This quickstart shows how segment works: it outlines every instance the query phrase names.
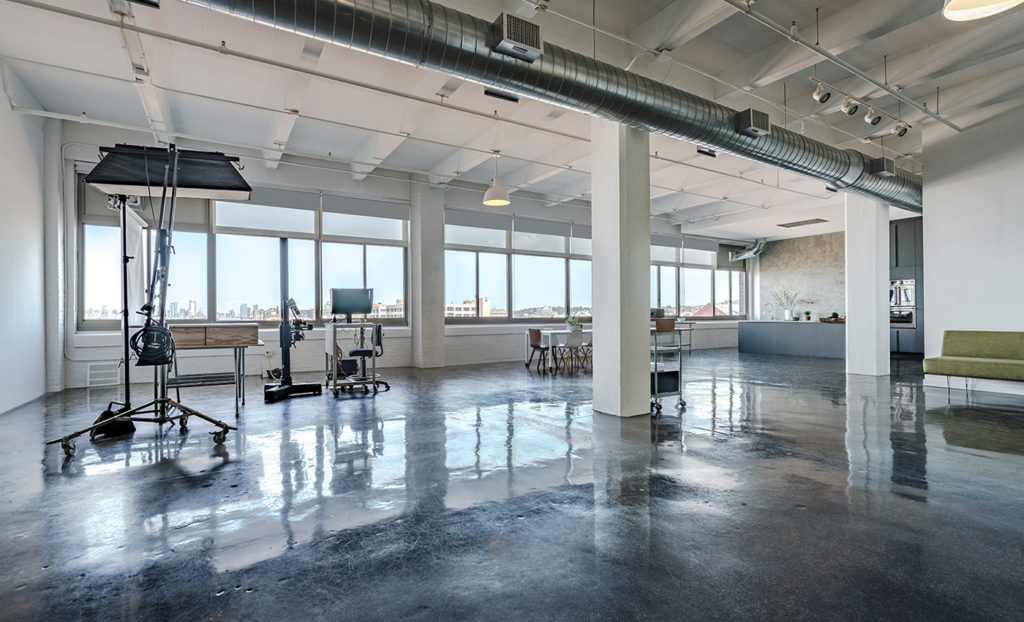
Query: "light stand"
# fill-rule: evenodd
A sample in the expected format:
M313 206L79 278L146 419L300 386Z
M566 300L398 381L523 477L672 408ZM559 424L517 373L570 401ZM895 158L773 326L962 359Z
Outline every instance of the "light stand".
M266 384L264 390L264 403L272 403L293 397L308 395L322 395L322 386L318 383L292 383L290 360L290 348L303 339L303 330L312 328L312 325L304 325L300 319L297 307L289 296L288 255L288 238L280 238L280 272L281 322L279 330L279 338L282 360L281 377L279 382Z
M217 426L218 430L212 433L215 444L222 444L226 439L227 432L236 428L171 399L167 395L168 365L173 361L174 343L165 321L167 281L178 186L179 152L172 144L167 151L167 162L164 166L164 177L157 231L156 259L149 285L148 300L142 311L146 316L145 326L128 340L127 289L127 253L125 231L127 202L122 202L122 281L124 285L122 295L122 327L125 344L138 354L138 366L156 366L156 398L136 408L131 408L129 394L128 350L125 351L125 408L115 412L107 411L92 426L46 443L51 444L60 443L68 459L74 455L76 449L74 438L122 422L178 423L182 432L186 432L189 415L200 418ZM170 180L171 196L169 210L167 206L168 176ZM138 417L145 413L155 413L155 417ZM113 415L104 419L107 413ZM171 414L176 409L179 414Z

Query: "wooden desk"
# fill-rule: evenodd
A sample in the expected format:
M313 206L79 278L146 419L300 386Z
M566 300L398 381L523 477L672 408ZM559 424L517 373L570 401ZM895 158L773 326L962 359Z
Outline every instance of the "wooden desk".
M180 388L188 387L233 384L235 388L235 415L239 417L239 402L245 405L245 351L247 347L264 345L258 338L258 324L249 323L237 324L194 324L169 326L175 343L175 350L233 349L234 364L232 372L225 372L190 374L179 374L176 353L173 362L174 376L167 379L167 388L175 388L180 402Z

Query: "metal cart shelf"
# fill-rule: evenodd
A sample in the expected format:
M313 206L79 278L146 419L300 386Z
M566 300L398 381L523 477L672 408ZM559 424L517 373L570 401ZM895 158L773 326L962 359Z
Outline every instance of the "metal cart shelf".
M684 408L686 403L682 395L682 359L681 355L684 350L690 352L692 339L683 342L683 332L687 333L688 338L691 334L692 327L675 325L670 331L659 331L655 328L651 328L651 408L656 413L660 413L662 409L661 398L672 397L678 397L677 408ZM678 355L678 366L675 370L662 368L663 357L673 354ZM671 335L675 338L668 342L658 338Z

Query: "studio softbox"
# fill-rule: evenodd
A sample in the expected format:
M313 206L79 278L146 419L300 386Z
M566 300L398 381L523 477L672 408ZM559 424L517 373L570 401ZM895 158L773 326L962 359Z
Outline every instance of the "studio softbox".
M151 196L159 197L163 191L165 179L165 167L173 162L172 151L165 148L126 145L122 144L114 147L101 147L100 151L105 154L102 159L86 177L85 182L110 195ZM240 159L222 153L184 150L177 150L178 161L177 182L177 197L182 198L211 199L237 201L248 201L252 189L240 174L235 165ZM171 183L171 170L166 177L168 187Z

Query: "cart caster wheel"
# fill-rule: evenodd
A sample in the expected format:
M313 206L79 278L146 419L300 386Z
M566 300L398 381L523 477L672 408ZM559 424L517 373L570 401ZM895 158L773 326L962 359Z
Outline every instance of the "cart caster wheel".
M76 447L74 440L68 439L61 442L61 446L65 454L68 458L72 457L75 453Z
M339 396L339 392L338 390L334 390L333 393L334 397L338 398L337 397Z
M369 388L365 386L363 388L363 392L364 394L369 393Z
M226 439L227 433L225 430L220 430L213 433L213 440L215 444L219 445L224 443Z
M662 410L663 406L660 404L656 404L656 406L655 407L657 412L660 413Z
M188 417L182 417L179 422L180 432L183 433L187 432L188 426Z

